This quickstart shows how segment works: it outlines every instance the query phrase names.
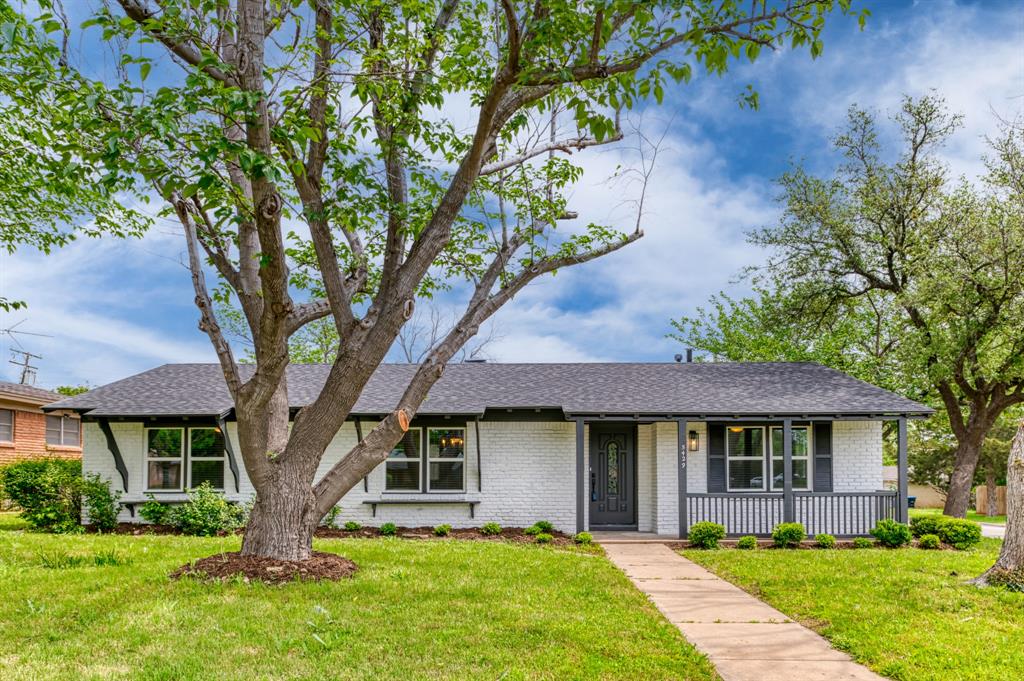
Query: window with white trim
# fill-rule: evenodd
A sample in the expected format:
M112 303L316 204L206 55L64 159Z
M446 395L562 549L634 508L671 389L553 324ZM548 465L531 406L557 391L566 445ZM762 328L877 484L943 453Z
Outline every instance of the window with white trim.
M390 453L385 464L385 491L421 491L421 483L422 429L416 428L411 428L404 434L402 439Z
M69 416L49 415L46 418L46 442L49 445L64 446L80 446L80 420Z
M465 428L429 428L428 433L428 491L463 491L465 487Z
M810 432L807 426L793 426L792 431L792 489L799 491L808 491L810 487ZM772 427L771 440L772 471L771 490L776 491L782 491L784 487L784 429L780 427Z
M147 489L165 491L182 491L184 483L183 475L184 461L185 428L171 427L169 428L149 428L145 429L146 449Z
M731 426L726 428L726 447L728 491L763 491L765 487L764 473L766 452L765 428L761 426Z
M224 438L219 428L209 427L188 429L189 441L189 487L194 488L207 481L214 489L223 489L225 476L225 453Z
M0 442L14 442L14 414L13 410L5 409L0 409Z

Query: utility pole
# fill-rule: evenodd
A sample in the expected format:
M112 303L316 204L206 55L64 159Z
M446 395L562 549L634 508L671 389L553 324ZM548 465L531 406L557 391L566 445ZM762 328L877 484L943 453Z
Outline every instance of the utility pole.
M24 350L11 350L12 358L8 363L21 367L20 385L34 385L36 377L37 367L31 365L31 359L42 359L42 356L34 354ZM21 361L17 360L17 355L21 355Z

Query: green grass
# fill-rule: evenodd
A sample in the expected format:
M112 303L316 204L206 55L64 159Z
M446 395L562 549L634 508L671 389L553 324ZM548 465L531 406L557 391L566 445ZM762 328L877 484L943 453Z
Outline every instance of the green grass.
M238 538L193 538L162 536L51 536L9 529L0 532L0 678L6 679L374 679L624 679L715 679L713 669L601 554L494 542L379 540L318 540L316 549L346 554L362 568L352 580L334 583L295 583L275 587L244 583L208 584L193 580L171 581L165 575L188 560L238 548ZM3 517L0 527L11 528L10 519Z
M982 515L968 509L967 515L967 519L976 522L980 522L996 524L1006 524L1006 516L1002 515L992 516ZM941 515L943 509L923 508L913 508L909 510L910 516Z
M879 673L899 680L985 680L1020 679L1024 663L1024 593L1012 593L999 589L980 589L963 583L991 566L998 555L1000 540L987 539L974 551L928 551L915 549L706 551L688 550L684 554L826 636L836 646Z

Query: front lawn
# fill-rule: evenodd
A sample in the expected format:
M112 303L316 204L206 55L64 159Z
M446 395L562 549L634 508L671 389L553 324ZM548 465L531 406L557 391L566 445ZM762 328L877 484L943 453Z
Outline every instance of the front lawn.
M991 567L998 554L1000 540L987 539L977 548L968 552L909 549L708 551L686 550L683 555L703 565L826 636L836 646L879 673L899 680L975 680L1020 679L1024 663L1024 593L1012 593L997 589L980 589L962 583Z
M0 528L0 679L106 678L189 679L343 678L380 679L664 678L715 679L710 666L603 555L497 542L377 540L321 540L315 548L347 555L361 566L353 580L331 583L294 583L277 587L241 583L211 584L168 580L167 574L188 560L239 548L239 538L192 538L168 536L52 536L16 530L11 518L1 518Z
M997 524L1006 524L1006 515L991 516L983 515L968 509L966 518L974 522ZM913 508L909 510L910 516L938 515L942 515L942 509L924 508Z

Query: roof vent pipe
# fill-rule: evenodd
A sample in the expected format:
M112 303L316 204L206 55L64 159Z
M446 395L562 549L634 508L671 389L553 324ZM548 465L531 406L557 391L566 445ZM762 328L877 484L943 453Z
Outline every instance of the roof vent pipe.
M690 364L693 360L693 348L687 348L686 353L686 362Z
M680 363L683 359L683 355L678 353L674 355L674 359L676 363Z
M483 358L468 358L463 360L463 363L480 364L487 363L487 359Z

